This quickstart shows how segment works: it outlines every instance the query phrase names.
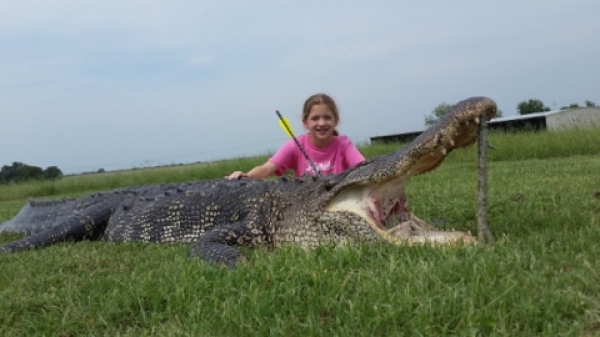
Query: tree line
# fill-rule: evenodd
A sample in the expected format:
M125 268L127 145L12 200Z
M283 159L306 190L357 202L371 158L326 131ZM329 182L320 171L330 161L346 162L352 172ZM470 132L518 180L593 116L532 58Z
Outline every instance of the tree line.
M517 105L517 109L520 115L524 115L533 113L550 111L551 109L544 104L541 100L532 98L526 101L522 101ZM564 110L582 107L577 103L572 103L568 106L563 106L559 109ZM595 107L596 105L595 103L589 100L584 101L584 107Z
M519 115L523 115L540 112L546 112L552 110L539 99L531 98L531 99L523 101L517 104L517 110ZM448 113L453 105L445 102L442 102L432 110L432 111L429 115L425 116L425 125L430 126L434 124L442 117ZM564 110L582 107L577 103L571 103L570 105L561 107L560 110ZM584 103L583 107L596 107L595 103L587 99ZM496 117L502 117L502 111L498 110Z
M63 175L62 171L56 166L50 166L45 169L35 166L28 165L20 162L13 162L12 166L4 165L0 170L0 184L8 184L12 182L22 182L34 180L53 180L61 178Z

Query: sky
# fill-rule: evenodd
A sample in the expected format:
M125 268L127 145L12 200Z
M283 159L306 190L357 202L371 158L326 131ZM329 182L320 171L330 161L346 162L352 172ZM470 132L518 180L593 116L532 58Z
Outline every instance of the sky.
M58 166L65 174L195 162L273 153L288 139L278 125L276 109L289 118L296 134L302 133L301 106L310 95L323 92L333 97L341 110L339 130L357 144L367 143L371 137L424 129L424 118L441 102L453 104L474 95L494 98L504 116L517 115L517 103L532 98L540 99L554 111L572 103L583 104L587 99L600 104L600 0L408 1L290 1L286 0L240 1L133 1L28 0L0 2L0 166L19 162L38 167Z

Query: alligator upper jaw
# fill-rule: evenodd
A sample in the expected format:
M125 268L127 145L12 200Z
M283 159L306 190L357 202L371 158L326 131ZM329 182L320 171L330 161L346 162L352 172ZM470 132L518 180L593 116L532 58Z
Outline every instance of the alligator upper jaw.
M395 152L365 162L349 170L339 177L329 188L329 194L333 196L354 185L369 185L384 184L397 179L402 179L406 182L410 178L433 170L441 164L449 153L458 148L470 146L477 141L479 126L482 120L489 120L496 115L497 107L494 101L485 97L473 97L458 103L435 125L426 130L409 144Z

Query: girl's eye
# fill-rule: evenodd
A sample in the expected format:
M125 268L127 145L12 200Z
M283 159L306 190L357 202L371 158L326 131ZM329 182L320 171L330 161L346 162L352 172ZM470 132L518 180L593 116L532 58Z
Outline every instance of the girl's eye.
M323 116L314 116L310 117L310 120L315 122L320 120L321 119L326 120L324 121L329 121L333 119L333 116L329 115L325 115Z

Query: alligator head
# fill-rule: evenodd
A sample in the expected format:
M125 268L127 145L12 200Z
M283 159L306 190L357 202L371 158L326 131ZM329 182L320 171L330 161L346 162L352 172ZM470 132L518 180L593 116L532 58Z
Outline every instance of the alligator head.
M289 214L293 214L279 229L279 233L275 237L276 246L294 242L307 247L319 245L324 241L339 242L349 241L353 242L374 241L382 239L397 244L412 244L429 242L454 244L458 242L471 243L476 240L466 232L441 231L421 220L411 213L405 195L405 186L411 177L428 172L438 167L452 150L474 144L478 138L479 123L482 119L489 120L496 115L497 107L493 100L483 97L475 97L457 103L446 116L405 147L390 154L371 159L341 174L327 177L321 180L317 188L312 184L307 184L311 190L299 195L311 195L296 207L290 207ZM399 218L402 222L394 227L388 228L387 223Z

